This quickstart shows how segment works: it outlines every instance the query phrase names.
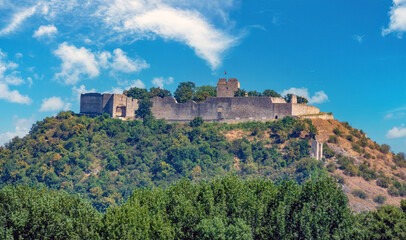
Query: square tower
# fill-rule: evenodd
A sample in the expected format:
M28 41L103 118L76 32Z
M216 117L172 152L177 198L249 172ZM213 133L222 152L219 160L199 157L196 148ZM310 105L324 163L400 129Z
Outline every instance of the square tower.
M234 97L236 90L237 92L240 88L240 84L238 80L239 79L231 78L227 81L227 79L221 78L223 79L219 79L217 86L217 97Z

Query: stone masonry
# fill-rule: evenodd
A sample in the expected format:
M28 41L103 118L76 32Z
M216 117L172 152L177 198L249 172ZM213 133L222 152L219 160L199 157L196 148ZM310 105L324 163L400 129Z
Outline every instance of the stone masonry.
M151 109L154 116L158 119L164 119L170 122L187 122L196 117L202 117L204 121L213 122L233 122L256 121L270 121L288 116L300 117L325 118L331 119L333 116L320 114L319 108L304 104L298 104L295 100L297 96L292 97L293 102L287 103L283 98L267 97L234 97L234 93L240 88L240 84L237 79L220 79L217 85L217 97L207 98L203 103L197 103L193 101L189 101L185 103L179 103L172 97L166 97L164 98L156 97L152 99L153 105ZM80 113L88 115L99 115L107 112L111 117L135 118L135 112L138 108L138 100L126 96L122 94L110 94L88 93L81 95L81 100Z

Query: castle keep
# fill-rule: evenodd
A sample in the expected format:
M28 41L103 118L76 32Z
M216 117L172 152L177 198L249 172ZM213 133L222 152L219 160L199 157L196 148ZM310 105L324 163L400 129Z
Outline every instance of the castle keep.
M314 118L333 119L332 115L320 113L319 108L304 104L298 104L295 96L293 96L291 102L287 103L283 98L271 97L234 97L235 92L240 88L240 82L236 79L220 79L217 85L217 97L213 97L207 98L203 103L198 103L191 101L184 103L179 103L172 97L167 97L163 98L157 97L151 99L153 103L151 110L154 116L158 119L164 119L173 122L187 122L196 117L202 117L204 121L215 122L229 122L260 121L270 121L288 116L295 116L305 118ZM138 100L126 96L122 94L110 94L89 93L81 95L80 113L90 115L98 115L107 113L114 117L131 118L135 118L135 112L138 108Z

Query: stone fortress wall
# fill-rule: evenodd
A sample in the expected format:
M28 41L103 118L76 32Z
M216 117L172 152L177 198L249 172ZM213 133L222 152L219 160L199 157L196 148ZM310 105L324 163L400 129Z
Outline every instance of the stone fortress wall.
M240 88L240 84L237 79L220 79L217 85L217 97L207 98L203 103L198 103L191 101L184 103L179 103L172 97L168 97L162 98L156 97L152 99L153 105L151 109L154 116L158 119L164 119L170 122L187 122L198 116L209 122L233 122L256 121L270 121L288 116L295 116L300 117L303 115L309 118L317 118L332 119L333 115L326 115L320 114L319 108L304 104L298 104L296 96L293 96L291 103L287 103L284 99L271 97L234 97L234 93ZM138 109L138 100L130 98L122 94L109 94L89 93L81 95L81 106L80 111L82 114L95 115L107 113L113 117L134 118L135 116L134 112Z
M130 98L122 94L110 94L90 93L85 94L81 94L80 109L80 114L93 115L100 115L104 113L109 113L112 117L135 118L135 112L138 108L138 100L136 99Z

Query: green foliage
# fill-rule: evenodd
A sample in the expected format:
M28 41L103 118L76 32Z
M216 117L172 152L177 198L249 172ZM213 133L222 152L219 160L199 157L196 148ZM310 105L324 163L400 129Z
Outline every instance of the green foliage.
M379 204L383 204L386 200L387 199L386 196L380 194L378 195L373 198L374 202L378 203Z
M195 117L191 122L190 120L190 124L189 122L190 127L194 128L199 127L202 125L203 125L204 122L202 118L200 117Z
M101 216L90 204L84 201L79 197L62 192L51 191L44 189L38 189L22 186L7 186L0 190L0 239L99 239L98 229Z
M406 216L402 209L394 206L383 206L375 211L371 211L364 215L360 215L360 221L356 221L361 225L360 227L362 230L360 235L354 238L361 239L406 239ZM384 202L379 201L380 204Z
M383 188L387 188L389 187L390 183L391 182L389 178L385 176L381 176L380 178L376 180L376 184L381 187Z
M367 195L363 190L359 189L355 189L357 190L353 190L351 193L352 195L362 199L366 199L367 197Z
M303 104L307 104L308 102L308 101L305 97L299 96L297 96L297 103ZM293 94L288 94L283 98L287 101L286 102L290 103L292 98Z
M334 173L334 172L337 168L335 163L330 162L330 163L327 164L326 168L328 172L333 173Z
M8 184L44 185L53 189L63 189L71 193L76 192L88 198L98 210L104 211L110 206L117 206L127 199L131 192L138 187L167 186L175 181L184 177L195 180L205 179L235 171L242 176L262 176L276 180L282 176L303 181L307 178L324 174L319 166L310 164L312 171L296 171L297 163L309 156L308 138L311 121L299 120L288 117L274 122L249 122L234 124L203 123L200 119L193 120L188 124L169 124L162 120L156 120L146 114L143 121L134 120L124 121L103 115L93 118L63 112L54 118L47 118L35 124L29 135L23 139L17 138L0 151L0 188ZM230 142L223 135L231 130L247 131L247 136L255 136L255 142L242 138ZM281 152L280 142L284 142L287 147ZM239 165L234 165L235 157L240 159ZM272 135L269 139L265 137L265 133Z
M262 93L255 91L249 91L248 94L249 97L262 97Z
M266 89L262 94L262 96L267 97L277 97L281 98L281 95L273 90Z
M124 94L129 97L131 97L135 99L144 99L149 97L149 94L147 89L134 87L126 91L124 91Z
M172 94L169 90L158 88L160 87L152 87L151 89L150 87L149 94L148 93L149 97L149 98L160 97L162 98L167 97L171 97L172 95Z
M386 144L382 144L379 150L383 153L385 154L389 153L390 149L390 146Z
M243 89L239 89L235 92L234 96L237 97L246 97L248 95L247 91L246 91Z
M208 86L200 86L202 87L197 87L193 97L193 100L198 103L205 101L208 97L216 97L217 95L217 91L216 87Z
M181 82L178 86L175 92L174 91L174 96L178 103L184 103L188 101L192 100L195 94L195 89L196 87L194 83L189 81L190 82Z
M334 127L333 132L336 136L342 137L343 133L339 128L335 128Z
M328 143L334 143L334 144L338 143L338 138L336 136L332 135L330 137L329 135Z
M142 99L144 100L139 101L139 106L137 110L135 112L135 116L139 118L144 119L148 117L152 116L151 107L153 106L153 102L148 98Z
M163 192L158 190L140 190L135 192L126 204L111 211L107 211L103 220L103 233L109 234L104 238L124 238L138 239L141 232L146 239L170 238L181 239L323 239L333 238L338 239L345 239L351 231L352 216L347 206L347 198L333 180L326 178L322 178L316 181L305 183L302 187L292 182L283 182L279 185L259 179L252 179L244 181L232 174L209 183L205 182L193 183L184 179ZM150 222L157 222L160 224L151 226ZM129 218L129 223L122 220Z
M335 156L335 152L329 147L327 143L324 143L323 146L323 155L328 159L330 159L334 157Z

